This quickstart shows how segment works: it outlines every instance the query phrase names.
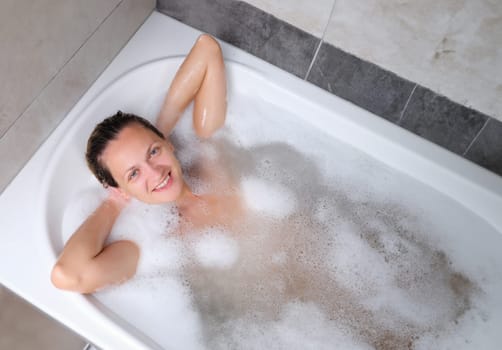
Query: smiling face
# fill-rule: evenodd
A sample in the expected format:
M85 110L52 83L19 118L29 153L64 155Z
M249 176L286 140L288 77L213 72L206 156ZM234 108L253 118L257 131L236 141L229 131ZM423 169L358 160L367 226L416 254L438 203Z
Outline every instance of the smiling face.
M106 166L117 183L121 191L143 202L155 204L176 201L180 199L188 189L184 182L180 165L173 152L174 148L169 142L137 123L132 123L121 130L115 139L109 141L101 157L101 162Z

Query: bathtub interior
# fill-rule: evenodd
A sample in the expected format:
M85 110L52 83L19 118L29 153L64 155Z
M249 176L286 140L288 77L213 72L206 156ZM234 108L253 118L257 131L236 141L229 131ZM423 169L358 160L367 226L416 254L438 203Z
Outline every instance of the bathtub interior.
M345 208L345 214L352 212L361 215L383 212L402 217L396 220L392 229L408 227L427 236L427 245L432 245L445 254L450 278L461 275L459 284L451 288L459 297L468 295L470 306L460 317L448 320L443 334L427 333L417 343L423 348L441 344L454 344L460 348L484 347L491 348L501 339L495 328L502 320L502 285L497 273L502 266L502 257L497 253L502 242L502 235L488 222L454 199L346 144L335 139L309 121L329 113L282 87L274 84L250 69L234 63L229 63L229 94L228 125L216 138L216 144L197 144L200 148L224 144L253 150L274 150L286 158L285 163L298 178L312 169L296 166L303 158L308 165L313 158L321 176L301 180L313 188L322 180L328 183L326 193L337 194L340 201L357 204ZM244 316L235 314L233 319L222 322L240 324L236 329L211 334L214 325L201 329L202 316L191 305L176 277L164 276L160 287L134 281L118 294L101 293L87 298L90 305L97 307L106 315L140 337L151 346L197 348L201 343L187 341L192 337L212 337L208 342L214 348L236 345L232 341L269 347L278 338L277 347L288 345L286 338L307 341L321 349L336 341L339 346L369 348L368 343L350 340L345 328L332 327L315 305L294 301L284 303L285 314L279 315L276 323L246 323ZM181 58L169 58L148 63L129 71L98 94L68 129L63 139L57 146L42 178L42 194L40 203L54 257L60 252L71 231L105 193L87 169L84 154L86 140L95 124L118 110L135 113L154 120L174 73L181 62ZM332 258L333 264L338 266L338 276L355 273L376 281L380 277L369 273L369 264L373 263L370 250L360 242L346 237L337 242L346 249ZM267 202L258 192L276 193L281 198L281 186L266 189L252 177L242 181L248 204ZM198 143L190 134L189 116L184 116L178 139ZM172 298L170 305L155 303L155 298L171 289L181 289L168 295ZM373 307L381 309L389 305L390 301L380 294L371 300ZM404 313L427 313L432 306L424 302L414 305L418 310L409 309ZM86 208L70 213L67 209L87 195ZM313 332L316 339L301 333L300 328L310 329L307 321L324 331ZM198 148L184 150L182 141L179 157L189 159ZM342 220L329 221L339 230L353 223ZM364 279L351 282L350 289L359 290ZM150 289L155 291L143 300L138 296ZM320 204L314 215L333 215L324 213ZM469 291L462 291L461 281L467 281ZM374 225L385 224L391 216L384 214L385 218ZM319 203L332 203L331 198L320 198ZM289 210L285 200L278 212ZM290 323L303 317L307 320L300 324ZM310 110L310 115L299 114L299 110ZM277 208L272 206L266 210L273 213ZM169 309L164 316L161 305ZM293 202L302 207L297 197ZM280 262L283 257L279 254L275 257ZM159 328L159 323L171 325ZM284 159L276 159L280 165ZM184 326L173 324L186 322ZM172 320L179 315L181 320ZM226 344L222 339L231 339Z

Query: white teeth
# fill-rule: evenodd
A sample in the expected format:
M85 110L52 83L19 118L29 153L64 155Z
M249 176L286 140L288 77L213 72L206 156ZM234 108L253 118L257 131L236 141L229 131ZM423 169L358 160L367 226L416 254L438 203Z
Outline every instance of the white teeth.
M162 182L155 187L155 189L158 189L163 187L166 186L170 178L169 174Z

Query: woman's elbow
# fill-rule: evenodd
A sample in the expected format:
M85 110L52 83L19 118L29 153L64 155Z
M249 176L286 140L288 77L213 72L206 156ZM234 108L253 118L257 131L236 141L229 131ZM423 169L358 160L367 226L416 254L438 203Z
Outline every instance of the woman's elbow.
M93 293L96 288L88 283L85 278L85 271L77 271L66 267L62 264L58 262L53 268L51 275L51 281L54 286L59 289L69 291L76 292L84 294Z
M51 274L51 281L54 286L59 289L68 290L78 290L81 283L81 278L80 274L69 268L63 264L58 261L53 268Z
M203 46L206 52L210 52L218 55L221 56L221 48L218 42L215 38L208 34L203 34L198 37L196 44L197 45Z

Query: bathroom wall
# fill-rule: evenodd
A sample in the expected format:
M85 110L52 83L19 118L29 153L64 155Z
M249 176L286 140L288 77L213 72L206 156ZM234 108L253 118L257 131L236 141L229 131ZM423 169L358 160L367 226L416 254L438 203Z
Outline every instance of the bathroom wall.
M226 0L157 0L157 9L163 13L216 36L374 113L381 117L468 159L502 176L502 24L502 2L494 0L467 1L449 0L436 1L386 0L363 0L359 1L339 0L250 0L246 1Z
M33 1L1 0L0 5L0 99L0 193L46 138L125 44L155 7L155 0L41 0ZM0 349L83 349L84 340L47 317L0 285Z

